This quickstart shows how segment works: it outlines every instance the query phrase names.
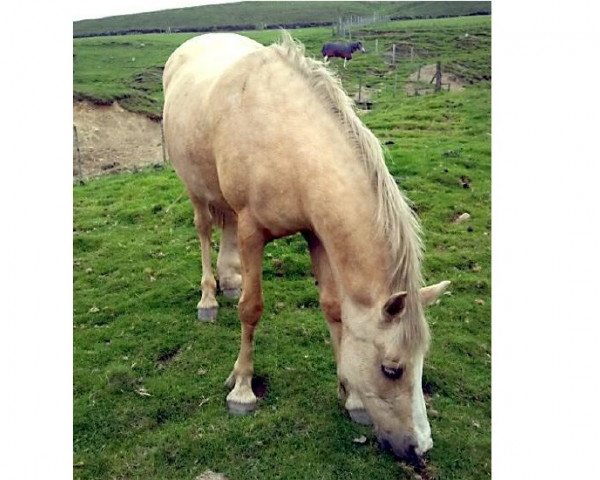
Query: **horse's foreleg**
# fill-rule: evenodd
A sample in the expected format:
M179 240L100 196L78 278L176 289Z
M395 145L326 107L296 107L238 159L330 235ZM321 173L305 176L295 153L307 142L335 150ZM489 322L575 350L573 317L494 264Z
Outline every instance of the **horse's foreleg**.
M257 399L251 388L251 383L253 372L253 343L254 331L259 321L263 308L263 304L261 284L262 266L262 259L265 241L264 236L256 226L249 214L239 214L238 219L238 239L242 270L242 294L238 306L238 312L241 323L241 341L240 350L232 372L226 381L226 385L233 388L227 397L228 410L234 414L243 414L248 413L255 409Z
M194 208L194 221L201 247L202 267L202 274L201 287L202 295L197 307L197 315L199 320L204 321L214 321L217 315L218 305L215 297L216 291L216 283L212 269L211 260L211 246L212 216L206 202L192 195L190 195Z
M344 68L346 68L347 59L345 57L344 60Z
M223 220L223 228L219 252L217 262L217 271L219 279L220 288L225 296L233 298L237 298L240 296L242 283L241 274L241 268L238 245L237 232L237 220L234 214L229 213L224 215Z
M336 363L339 365L340 360L340 348L342 333L342 323L341 306L338 290L327 254L321 242L312 234L306 234L305 237L308 241L313 269L318 282L320 297L320 304L325 316L329 330ZM347 386L342 384L338 379L338 397L343 401L350 416L355 422L363 424L370 424L371 420L359 396Z

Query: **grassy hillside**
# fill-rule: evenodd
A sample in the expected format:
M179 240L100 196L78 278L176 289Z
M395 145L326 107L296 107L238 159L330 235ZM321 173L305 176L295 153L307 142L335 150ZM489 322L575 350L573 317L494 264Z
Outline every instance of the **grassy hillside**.
M369 16L376 12L385 15L413 17L434 17L467 15L478 12L491 13L491 2L292 2L244 2L229 4L192 7L77 21L73 23L73 32L75 36L88 35L94 33L100 33L140 29L182 30L186 29L230 25L254 25L259 29L268 24L337 21L339 17L346 18L351 15Z
M409 73L417 69L419 64L442 62L444 69L459 73L469 81L477 82L491 79L491 16L440 19L400 21L364 28L356 32L356 37L362 40L367 50L366 54L357 54L347 69L343 69L340 62L333 60L332 65L343 77L349 89L355 92L360 77L373 88L388 90L394 86L400 91ZM162 109L162 69L169 55L185 40L196 35L192 33L176 34L156 34L74 39L74 98L104 103L119 100L122 106L132 111L145 113L152 117L160 117ZM306 45L307 54L319 58L322 44L332 39L331 29L327 28L295 29L292 34ZM267 45L275 42L280 35L276 30L244 32L247 36ZM416 56L412 63L405 50L399 50L397 66L390 66L393 43L400 45L413 45Z
M208 468L226 474L229 479L415 479L414 469L379 450L370 428L351 423L337 399L335 369L327 328L320 310L304 241L298 235L269 244L263 263L265 311L256 335L255 370L268 387L255 415L234 418L227 413L223 383L238 353L239 327L235 302L222 299L217 324L199 324L195 318L201 269L191 205L171 167L100 177L74 189L74 478L193 479ZM424 273L427 283L452 280L451 293L426 311L433 337L423 376L434 443L423 479L479 480L491 477L491 318L491 250L490 181L491 157L490 18L476 18L394 23L363 31L369 53L353 60L347 69L339 68L345 88L354 94L360 82L372 91L376 105L361 117L386 146L388 167L415 206L425 230ZM152 35L76 40L75 92L106 99L120 98L131 107L156 115L163 100L156 84L160 67L173 48L190 35ZM408 97L401 90L405 77L421 60L429 63L438 60L463 72L474 83L463 91ZM420 59L403 58L395 70L384 54L392 43L407 40L419 46ZM327 28L294 31L314 56L330 33ZM250 36L269 44L277 32L254 32ZM469 212L473 219L461 225L451 221L461 212ZM368 438L364 445L351 441L362 434ZM379 39L379 55L373 53L375 38ZM467 176L469 189L460 183Z

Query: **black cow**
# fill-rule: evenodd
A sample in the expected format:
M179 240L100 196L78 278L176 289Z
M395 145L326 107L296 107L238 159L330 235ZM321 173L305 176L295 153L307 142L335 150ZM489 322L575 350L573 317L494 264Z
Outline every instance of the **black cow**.
M359 50L365 54L365 50L361 42L355 42L347 44L335 43L327 43L323 45L322 50L322 54L326 60L330 57L335 57L344 58L344 68L346 68L346 61L352 59L352 53Z

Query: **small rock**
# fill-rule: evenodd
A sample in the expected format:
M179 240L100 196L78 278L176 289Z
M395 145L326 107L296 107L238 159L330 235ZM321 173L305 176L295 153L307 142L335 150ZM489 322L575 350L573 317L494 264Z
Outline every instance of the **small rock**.
M223 475L224 474L216 473L210 470L206 470L205 472L195 478L194 480L229 480Z
M88 274L93 272L92 268L86 268L85 273L87 273Z
M475 302L476 303L480 305L484 305L485 304L484 300L480 299L476 299Z
M145 387L141 387L135 390L135 391L138 395L148 397L152 396L149 394Z
M197 372L197 375L202 376L206 374L207 372L207 370L203 368L199 368Z
M457 224L462 223L470 219L471 218L470 214L465 212L465 213L460 214L453 222Z
M366 442L367 438L363 435L360 436L352 440L354 443L363 444Z
M100 311L100 309L98 307L94 306L90 308L89 313L96 313Z

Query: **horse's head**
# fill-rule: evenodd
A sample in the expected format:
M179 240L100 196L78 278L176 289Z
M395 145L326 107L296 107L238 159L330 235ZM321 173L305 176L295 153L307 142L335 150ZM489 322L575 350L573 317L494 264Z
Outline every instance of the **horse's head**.
M352 52L359 50L363 53L367 52L366 51L363 46L361 42L356 42L352 44Z
M420 290L420 299L410 304L406 292L395 293L374 308L352 306L343 320L343 330L338 363L338 373L342 394L358 395L372 421L381 447L392 449L397 456L410 459L422 455L433 446L422 388L422 369L428 341L428 333L425 323L421 332L413 331L418 322L424 322L422 306L432 304L451 282L446 281ZM354 417L351 406L347 405L350 414Z

